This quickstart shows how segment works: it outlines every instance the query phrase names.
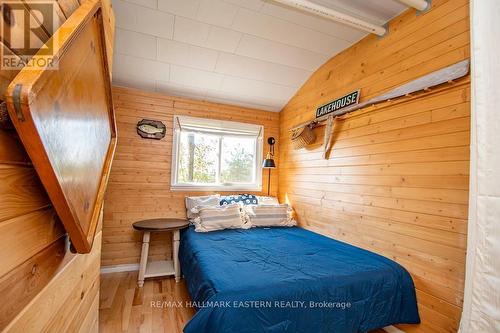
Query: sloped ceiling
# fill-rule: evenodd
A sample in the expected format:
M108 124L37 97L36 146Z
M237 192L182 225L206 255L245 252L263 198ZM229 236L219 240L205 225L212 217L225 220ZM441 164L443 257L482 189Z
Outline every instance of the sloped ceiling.
M269 0L112 0L116 18L116 35L113 74L114 84L174 95L276 111L280 110L315 70L327 60L365 36L365 32L358 30L286 7ZM377 24L383 24L407 8L394 0L314 0L319 4L334 8Z

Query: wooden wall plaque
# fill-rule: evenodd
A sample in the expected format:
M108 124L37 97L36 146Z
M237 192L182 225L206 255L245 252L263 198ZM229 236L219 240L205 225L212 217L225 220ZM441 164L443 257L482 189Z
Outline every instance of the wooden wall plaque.
M111 85L107 61L101 4L101 1L90 0L83 3L54 34L54 61L58 67L57 70L35 66L25 67L10 84L7 93L8 111L16 129L53 204L69 235L75 250L80 253L88 253L91 249L106 188L116 144L116 127L111 92Z

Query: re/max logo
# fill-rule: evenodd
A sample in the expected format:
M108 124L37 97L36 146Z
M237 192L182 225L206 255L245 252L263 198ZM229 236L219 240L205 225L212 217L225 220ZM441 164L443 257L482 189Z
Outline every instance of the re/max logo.
M334 100L317 108L316 113L316 118L320 117L339 110L358 103L359 99L360 91L359 89Z

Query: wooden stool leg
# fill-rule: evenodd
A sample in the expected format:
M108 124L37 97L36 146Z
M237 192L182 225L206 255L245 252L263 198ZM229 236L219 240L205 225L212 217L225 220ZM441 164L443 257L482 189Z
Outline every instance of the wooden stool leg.
M179 248L180 234L179 230L175 230L174 232L173 230L173 258L175 274L175 281L178 282L180 281L180 268L178 255L179 253Z
M144 277L145 275L148 258L149 247L150 237L150 232L148 231L144 231L143 238L142 250L141 254L140 265L138 281L138 287L143 287L144 283Z

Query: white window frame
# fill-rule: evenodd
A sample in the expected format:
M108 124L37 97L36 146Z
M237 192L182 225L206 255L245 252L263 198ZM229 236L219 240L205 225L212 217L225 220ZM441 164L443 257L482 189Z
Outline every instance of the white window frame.
M185 116L180 116L174 115L172 151L171 180L171 185L170 190L175 191L262 191L262 167L261 167L263 156L263 135L264 129L262 125L249 124L245 123L229 121L215 120ZM233 132L240 128L250 128L258 133L255 137L256 139L255 177L255 183L244 184L238 183L210 184L192 183L177 183L178 169L177 171L178 164L180 137L182 129L182 125L183 121L187 121L205 123L213 123L220 129L220 133L224 135L224 129L233 129L227 132L226 136L241 136ZM219 148L219 154L218 171L216 177L220 176L222 153L221 148ZM221 139L218 144L223 144ZM244 137L249 135L240 135Z

